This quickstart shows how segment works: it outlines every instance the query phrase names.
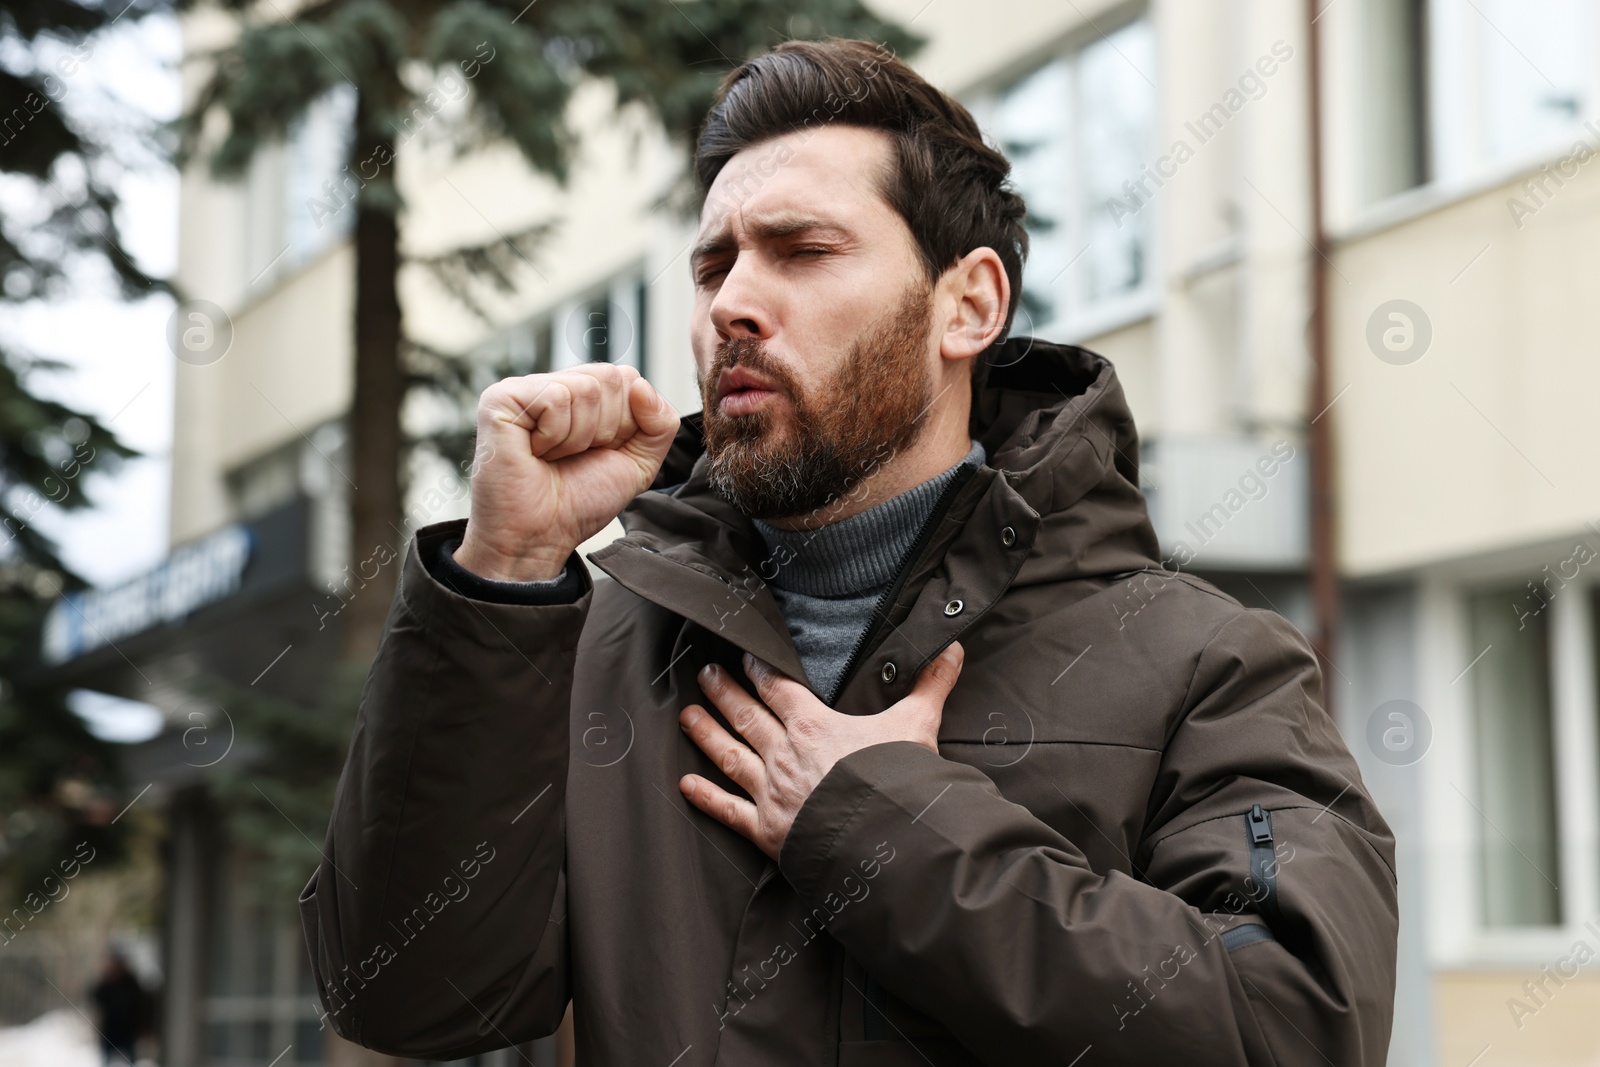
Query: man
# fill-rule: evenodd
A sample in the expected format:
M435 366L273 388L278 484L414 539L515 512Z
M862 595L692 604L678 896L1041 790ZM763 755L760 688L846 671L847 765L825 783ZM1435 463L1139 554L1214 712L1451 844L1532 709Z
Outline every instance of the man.
M149 997L119 950L112 949L107 955L102 975L90 990L89 997L97 1008L98 1022L96 1028L100 1040L104 1065L108 1067L131 1067L136 1061L137 1040L148 1030L150 1011Z
M692 346L705 410L683 419L632 369L602 364L499 382L481 397L470 519L424 528L413 546L367 690L321 865L301 899L322 1001L341 1035L394 1054L451 1059L553 1032L570 1002L583 1066L730 1064L1382 1063L1391 1025L1397 919L1392 839L1324 708L1314 655L1290 624L1163 567L1137 480L1137 436L1111 364L1086 350L1003 336L1015 310L1026 243L1022 205L968 113L892 58L860 42L789 43L730 74L697 142L696 172L708 194L695 250ZM620 513L627 536L588 557L610 577L595 583L574 549Z

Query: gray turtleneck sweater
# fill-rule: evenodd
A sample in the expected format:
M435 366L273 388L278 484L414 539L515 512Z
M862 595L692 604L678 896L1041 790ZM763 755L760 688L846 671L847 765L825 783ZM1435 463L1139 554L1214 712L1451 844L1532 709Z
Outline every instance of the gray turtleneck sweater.
M766 578L785 618L812 686L831 706L854 646L869 626L876 603L893 582L937 500L964 464L979 465L987 459L983 446L973 439L968 453L960 462L926 481L846 519L811 530L781 530L760 519L751 520L767 545L769 555L758 572Z
M768 555L757 572L767 580L786 620L811 685L831 706L854 646L868 628L876 602L890 587L940 496L964 465L980 466L988 458L982 445L973 438L967 455L955 465L916 486L844 520L811 530L785 531L757 518L751 521L767 545ZM559 577L540 582L503 582L484 579L462 568L452 557L460 541L447 538L434 561L425 561L434 577L461 595L498 603L519 604L571 603L581 594L582 584L571 562Z

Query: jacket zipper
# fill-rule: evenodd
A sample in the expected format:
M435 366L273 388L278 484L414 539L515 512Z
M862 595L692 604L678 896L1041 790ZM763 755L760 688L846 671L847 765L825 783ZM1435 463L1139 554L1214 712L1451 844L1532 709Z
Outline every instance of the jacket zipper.
M1244 817L1250 854L1250 880L1261 889L1262 895L1257 901L1263 917L1274 932L1281 934L1283 930L1283 918L1277 889L1274 839L1270 814L1257 802Z
M893 604L898 597L911 570L916 564L932 534L953 501L954 494L977 472L977 465L966 466L954 476L934 505L902 563L893 583L877 600L867 628L858 639L834 690L826 700L830 709L848 685L870 641L878 635L886 618L886 607Z

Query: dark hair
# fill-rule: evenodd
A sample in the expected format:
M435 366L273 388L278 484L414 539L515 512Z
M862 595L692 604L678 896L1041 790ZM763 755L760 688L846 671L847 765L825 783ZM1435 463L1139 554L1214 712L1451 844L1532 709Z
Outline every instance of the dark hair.
M1028 250L1024 201L1008 182L1010 164L1003 154L988 145L968 109L927 82L885 48L864 41L832 38L819 41L789 41L742 64L726 76L697 138L694 166L702 194L707 193L722 168L734 155L750 146L812 126L833 123L883 131L893 142L895 167L883 180L882 194L909 225L930 283L961 257L979 247L993 248L1004 266L1011 288L1001 339L1009 332L1021 294L1022 269ZM974 361L974 395L987 377L987 353Z

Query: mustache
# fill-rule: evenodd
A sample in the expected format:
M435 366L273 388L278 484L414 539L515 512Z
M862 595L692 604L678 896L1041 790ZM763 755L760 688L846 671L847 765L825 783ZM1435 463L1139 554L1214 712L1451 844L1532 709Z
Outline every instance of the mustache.
M708 397L713 396L721 373L735 366L741 366L772 381L779 391L792 396L796 394L795 384L788 370L770 356L763 339L752 337L738 337L719 343L707 374L701 383L702 393Z

